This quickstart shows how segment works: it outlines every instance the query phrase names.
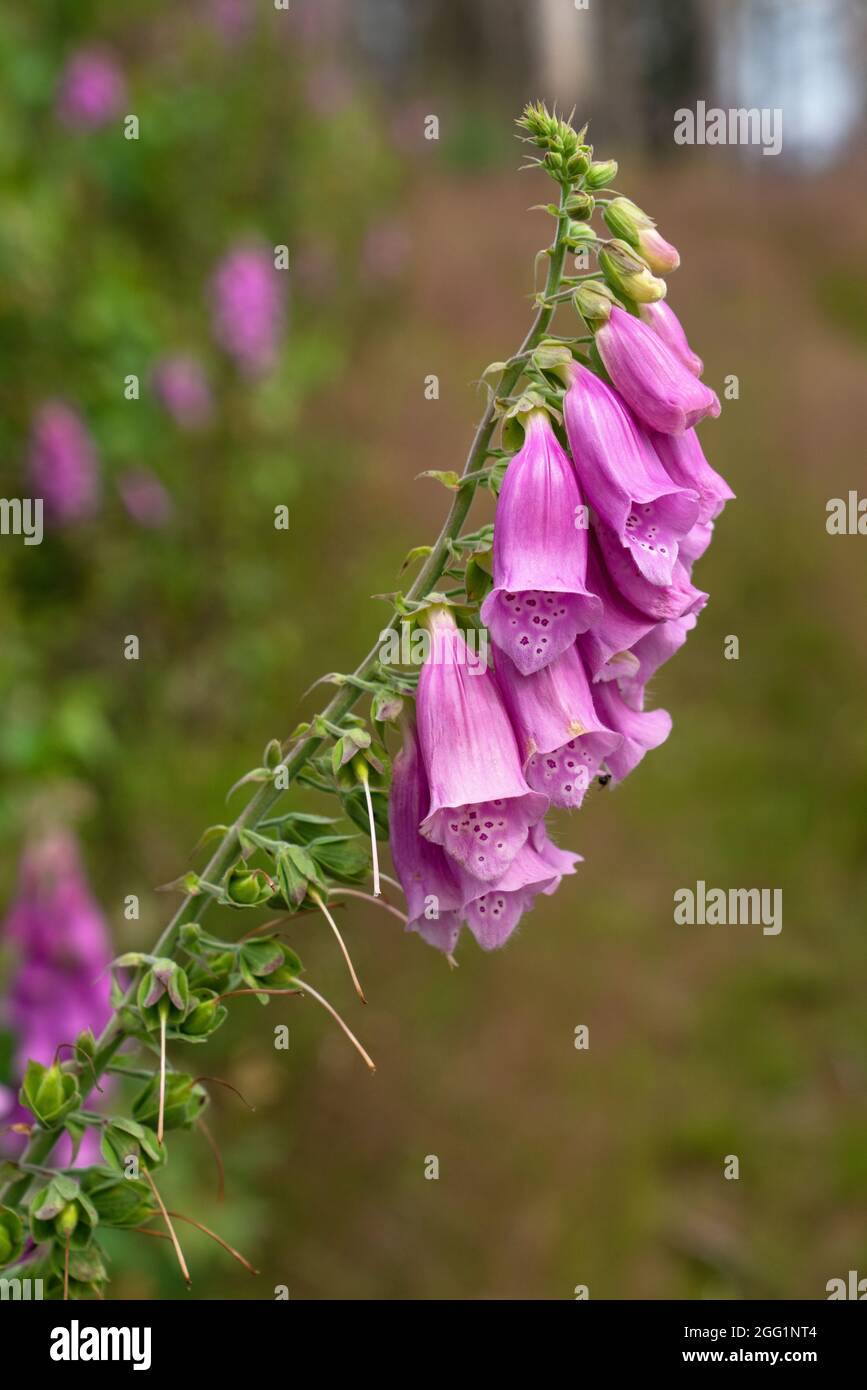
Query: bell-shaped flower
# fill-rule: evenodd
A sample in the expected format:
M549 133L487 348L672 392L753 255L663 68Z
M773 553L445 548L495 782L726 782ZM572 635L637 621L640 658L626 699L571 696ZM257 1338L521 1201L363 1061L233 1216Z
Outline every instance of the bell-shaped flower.
M502 947L514 932L522 916L532 905L539 892L553 892L559 882L560 875L527 842L520 850L505 873L494 885L478 885L480 891L463 907L466 924L480 946L486 950Z
M579 637L577 644L588 675L592 681L609 680L622 676L634 676L638 669L638 660L633 653L634 646L656 626L657 620L640 611L624 597L609 575L600 550L595 532L590 538L588 557L588 581L603 601L603 619L595 629Z
M431 640L429 654L421 669L417 694L418 734L430 790L430 805L420 827L423 835L442 847L465 870L483 881L499 880L527 839L529 827L544 816L549 799L529 787L523 776L515 737L492 673L472 658L448 608L430 609L426 622Z
M557 440L546 411L536 409L527 416L525 444L509 463L498 500L493 551L493 588L482 605L481 616L497 645L508 653L523 674L538 670L568 647L601 617L601 604L585 585L587 536L582 499L569 459Z
M666 585L672 583L672 570L678 556L678 540L690 530L698 517L699 499L697 491L672 482L644 434L615 392L590 370L576 362L566 368L569 384L564 400L564 417L575 469L580 485L595 511L629 551L641 573L653 584Z
M596 346L614 386L642 423L663 433L681 434L708 415L716 417L721 412L718 396L691 372L649 325L616 306L611 309L609 320L596 331Z
M706 604L709 595L693 586L680 558L673 567L671 584L666 586L653 584L639 571L630 554L625 551L612 531L601 523L594 530L610 581L629 604L648 617L658 621L681 617L688 612L699 612Z
M448 953L454 949L460 930L464 893L458 881L458 869L442 848L420 834L419 826L430 805L429 788L413 721L407 718L403 722L404 744L393 761L389 805L389 830L392 861L405 895L407 907L407 930L416 931L432 945Z
M677 358L696 376L701 376L704 369L702 359L692 351L686 333L677 316L666 301L661 301L640 305L640 314L643 321L648 324Z
M596 684L592 689L598 715L608 726L622 735L622 743L607 759L607 767L616 782L622 781L642 760L646 752L661 745L667 739L673 723L668 712L662 709L647 711L643 710L643 691L639 701L639 708L635 708L624 699L616 681Z
M652 432L649 437L654 449L668 476L680 486L694 489L699 493L700 503L697 521L703 523L713 520L721 513L727 501L734 499L735 495L723 477L713 469L706 458L696 431L691 429L680 435L674 435Z
M620 736L604 726L597 716L588 680L577 650L573 645L542 671L524 677L504 653L497 652L497 680L512 721L524 761L524 772L530 786L550 797L552 804L568 808L579 807L602 762L621 742Z

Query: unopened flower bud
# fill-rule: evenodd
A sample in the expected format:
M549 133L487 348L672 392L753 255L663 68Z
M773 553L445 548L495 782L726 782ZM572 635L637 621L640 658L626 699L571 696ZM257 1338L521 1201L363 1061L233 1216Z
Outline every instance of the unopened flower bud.
M617 197L603 209L603 218L614 236L623 240L639 251L651 270L658 274L668 273L680 265L680 257L676 249L661 236L653 219L629 199Z
M579 148L568 158L566 166L567 172L572 180L577 180L586 174L590 166L590 161L587 155L583 150Z
M655 225L652 220L632 201L624 197L617 197L603 207L603 217L613 236L623 240L633 247L637 247L639 230Z
M570 224L565 240L567 245L573 249L594 242L598 239L595 231L588 223L575 221Z
M655 277L645 261L622 240L614 240L601 250L599 256L600 265L609 284L616 293L639 303L655 302L665 297L667 289L664 281Z
M573 297L573 302L577 311L589 326L594 329L608 320L614 301L614 296L610 288L602 280L588 280L580 284Z
M678 268L680 264L680 255L676 248L662 237L657 228L654 226L641 230L638 235L638 248L651 270L657 274L666 274Z
M210 997L199 997L199 1001L192 1009L183 1022L183 1032L191 1036L205 1036L213 1030L220 1004L216 994Z
M587 221L592 216L595 206L595 200L591 194L583 191L577 191L570 194L565 203L565 210L570 216L578 221Z
M254 872L236 868L230 875L227 881L226 888L227 895L232 901L242 906L254 905L270 896L270 891L263 883L260 875Z
M68 1202L57 1216L54 1223L57 1234L64 1239L70 1238L78 1225L79 1217L78 1208L76 1202Z
M618 168L617 161L612 160L606 161L595 161L591 163L586 175L585 181L588 188L595 191L610 183L617 176Z

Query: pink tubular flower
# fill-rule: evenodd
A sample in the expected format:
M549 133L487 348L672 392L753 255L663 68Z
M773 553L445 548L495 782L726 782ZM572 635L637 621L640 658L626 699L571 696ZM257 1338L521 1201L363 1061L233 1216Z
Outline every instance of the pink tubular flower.
M671 732L672 722L669 713L662 709L647 711L643 710L643 691L635 695L636 708L626 702L615 681L596 684L592 689L599 719L622 735L622 743L607 759L608 769L616 782L622 781L642 760L646 752L661 745Z
M152 375L153 388L157 398L165 410L183 430L197 430L208 424L213 412L213 399L208 382L200 362L194 357L183 354L165 356L155 364Z
M60 77L56 101L57 116L64 125L86 129L94 129L104 125L118 115L123 103L126 89L123 75L112 57L106 50L94 46L79 50L71 56Z
M640 611L625 598L609 575L603 560L597 537L592 534L588 556L588 580L603 602L603 619L595 629L579 637L577 645L587 673L592 681L614 679L620 676L634 675L638 668L638 661L631 649L653 628L657 620Z
M519 851L502 877L493 885L479 885L479 892L469 900L464 909L467 925L482 949L491 950L503 946L515 930L522 916L532 905L539 892L549 894L555 890L560 881L560 874L527 841Z
M667 586L653 584L639 572L630 555L619 544L615 535L605 525L598 525L595 531L599 546L610 580L628 604L646 616L656 621L678 618L689 612L699 612L706 604L708 595L693 586L682 562L679 558L672 571L672 583Z
M427 943L448 954L455 949L464 920L483 950L503 946L538 892L553 893L564 874L574 873L578 856L559 850L549 841L541 821L532 827L528 841L518 852L503 876L494 884L482 882L461 868L439 845L431 843L418 832L419 822L429 803L429 789L413 723L404 721L404 745L394 761L389 809L391 856L407 900L408 930L417 932Z
M678 551L678 541L694 526L699 510L699 496L696 490L673 484L644 433L637 426L619 397L596 375L577 362L568 369L570 382L564 400L564 417L576 474L592 506L629 552L641 573L653 584L670 585Z
M714 520L722 511L727 501L734 499L735 495L724 479L708 463L695 429L690 429L679 435L651 433L650 439L656 453L666 472L673 481L682 486L695 489L701 497L697 521L703 523Z
M666 301L661 300L653 303L642 304L639 310L642 318L654 331L676 357L696 376L701 376L704 369L702 361L691 349L685 332L677 316Z
M487 670L470 669L470 655L448 609L436 609L427 617L432 649L421 670L417 696L418 734L431 793L430 807L419 829L434 843L442 845L455 861L476 878L487 882L500 878L526 841L529 827L544 816L548 803L547 797L531 790L523 776L516 741L492 674Z
M667 434L681 434L708 415L715 417L721 412L717 395L693 375L650 326L614 305L608 321L596 331L596 345L606 369L618 392L643 423L651 428Z
M523 677L505 654L497 654L497 679L524 757L524 772L530 786L548 796L554 805L571 808L579 807L603 760L621 744L621 737L604 726L597 716L588 680L576 648L572 646L541 671Z
M254 376L267 372L275 361L282 331L284 315L283 293L271 254L265 247L249 244L235 247L218 266L212 284L213 331L216 339L245 375Z
M509 655L523 675L540 669L573 644L576 636L601 619L600 600L586 589L587 528L581 524L581 498L569 458L558 443L546 411L536 409L527 418L525 443L509 464L498 500L493 555L494 586L481 607L481 617L498 646Z
M63 401L48 401L37 412L33 424L28 462L29 485L35 497L42 498L47 521L63 525L83 521L96 513L99 497L98 463L95 447L86 427L78 414Z
M118 487L123 503L130 517L139 525L146 528L158 529L168 524L174 514L171 498L158 478L147 469L129 469L119 478Z
M429 788L413 723L407 719L403 721L403 745L393 762L389 806L390 849L394 866L406 898L408 923L407 930L418 932L430 944L448 953L454 949L460 932L463 897L457 878L458 868L440 845L431 842L419 833L419 826L430 805Z

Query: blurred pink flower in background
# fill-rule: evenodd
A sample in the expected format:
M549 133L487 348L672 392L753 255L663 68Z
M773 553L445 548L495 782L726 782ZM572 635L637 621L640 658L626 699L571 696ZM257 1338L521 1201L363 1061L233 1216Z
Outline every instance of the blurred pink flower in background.
M92 516L97 509L100 491L97 454L93 441L84 423L76 411L62 401L48 401L39 408L34 419L27 467L29 484L34 497L43 499L46 521L62 524L74 523Z
M58 118L68 126L94 130L119 115L126 93L126 83L122 73L109 51L96 47L80 48L71 56L61 74L57 88L56 107Z
M361 278L370 284L384 282L395 278L402 273L408 261L410 246L409 234L404 224L396 219L385 219L370 227L362 243L360 259Z
M173 517L173 506L170 496L158 478L147 469L128 469L118 479L118 489L123 503L130 517L141 526L149 528L159 528L165 526Z
M211 292L214 335L218 342L235 361L240 370L250 376L261 375L272 366L276 358L284 323L284 292L270 251L263 245L247 244L234 247L220 262L213 279Z
M181 428L191 430L199 429L208 423L213 414L213 400L208 382L201 364L195 357L183 354L175 354L160 359L155 365L152 375L153 388L158 400L165 410Z
M106 969L112 958L111 943L102 914L87 885L76 840L70 831L57 829L27 847L21 861L18 895L9 912L3 935L13 952L14 966L8 996L4 1003L4 1019L15 1039L14 1066L21 1078L30 1059L50 1066L61 1043L74 1043L79 1033L88 1027L98 1036L110 1016L110 980ZM27 1122L33 1118L17 1104L17 1097L6 1090L4 1123ZM78 1163L98 1161L98 1146L94 1132L87 1130ZM61 1145L68 1156L69 1140L65 1136Z

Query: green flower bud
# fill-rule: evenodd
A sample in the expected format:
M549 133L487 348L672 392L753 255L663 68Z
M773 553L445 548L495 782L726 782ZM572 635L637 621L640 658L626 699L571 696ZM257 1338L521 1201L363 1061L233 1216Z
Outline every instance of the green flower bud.
M195 1003L182 1024L181 1030L184 1034L192 1036L205 1036L213 1032L225 1016L227 1012L213 992L208 991L193 997L200 1001ZM218 1017L222 1012L222 1018Z
M227 880L226 890L229 897L233 902L243 906L254 905L259 901L261 886L260 878L252 872L234 869Z
M79 1222L79 1213L77 1203L72 1201L67 1203L55 1219L54 1226L57 1233L64 1240L72 1236Z
M595 230L588 224L576 221L570 223L565 240L567 245L574 249L580 246L592 244L598 239Z
M566 165L566 170L572 180L576 180L584 176L590 168L591 161L587 155L582 149L577 149L568 159Z
M143 1182L128 1178L104 1180L100 1174L98 1185L92 1188L89 1195L101 1223L112 1226L133 1226L141 1224L149 1218L156 1209L147 1188Z
M583 191L577 191L570 194L565 204L565 209L569 216L578 221L587 221L592 216L595 206L595 200L591 194Z
M599 256L600 266L609 284L617 294L639 303L652 303L664 298L667 290L665 281L655 277L646 262L622 240L615 240L601 250Z
M79 1102L78 1086L74 1076L63 1072L58 1063L48 1067L31 1060L27 1066L19 1095L20 1103L31 1111L45 1128L55 1128Z
M644 212L628 199L624 197L617 197L603 208L603 217L613 236L627 242L631 246L637 249L639 242L639 232L647 227L651 227L655 224Z
M593 191L600 189L609 183L616 177L618 170L618 162L612 159L607 161L594 161L590 166L586 176L586 186Z
M581 283L576 290L573 299L576 310L590 327L594 330L608 321L614 301L614 295L608 286L602 280L588 280Z

